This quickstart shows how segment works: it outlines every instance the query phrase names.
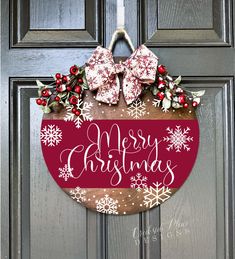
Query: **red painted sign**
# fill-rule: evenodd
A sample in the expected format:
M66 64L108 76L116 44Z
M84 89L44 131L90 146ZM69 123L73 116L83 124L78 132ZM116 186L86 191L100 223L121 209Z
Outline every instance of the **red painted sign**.
M42 150L46 163L51 174L54 179L61 188L74 188L78 186L82 188L148 188L152 186L157 182L171 188L179 188L184 182L190 173L196 159L199 142L199 128L197 120L101 120L85 121L81 128L76 128L73 122L67 122L63 120L49 120L45 119L42 121L41 136Z

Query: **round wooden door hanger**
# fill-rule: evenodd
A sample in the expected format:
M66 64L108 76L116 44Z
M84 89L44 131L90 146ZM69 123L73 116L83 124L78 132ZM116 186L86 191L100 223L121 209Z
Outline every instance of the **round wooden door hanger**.
M45 114L42 121L41 134L42 151L49 171L56 182L74 201L83 205L88 208L104 213L121 215L137 213L154 207L169 199L182 185L190 174L197 155L199 140L199 131L198 122L193 111L190 113L180 110L164 113L152 105L153 99L147 95L142 100L135 103L128 108L122 98L117 106L112 107L99 103L93 99L92 94L88 94L84 99L83 103L93 120L83 122L80 128L76 128L76 121L65 121L66 112Z
M158 59L152 51L143 45L134 51L125 62L116 64L113 59L112 53L109 49L97 47L85 66L79 67L75 65L71 67L69 75L56 74L54 85L46 85L37 80L39 91L39 98L36 100L45 113L42 121L40 137L44 158L50 173L58 185L76 202L98 212L117 215L132 214L147 210L159 205L169 199L183 184L189 175L196 159L199 142L199 128L194 109L199 103L204 91L191 92L180 86L181 76L174 80L168 73L166 67L158 64ZM120 82L119 74L124 77Z

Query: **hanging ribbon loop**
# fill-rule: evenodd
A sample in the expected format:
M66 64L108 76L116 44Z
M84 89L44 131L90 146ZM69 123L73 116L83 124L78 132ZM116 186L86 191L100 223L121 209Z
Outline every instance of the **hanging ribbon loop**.
M114 46L116 42L117 41L121 39L125 39L127 43L132 51L133 53L135 50L135 48L132 42L130 37L125 29L119 28L121 29L118 29L113 33L112 38L109 45L108 49L111 51L112 51Z

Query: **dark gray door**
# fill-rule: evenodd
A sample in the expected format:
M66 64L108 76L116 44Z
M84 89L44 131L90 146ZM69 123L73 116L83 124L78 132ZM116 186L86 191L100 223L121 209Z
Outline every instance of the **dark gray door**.
M1 259L44 259L106 259L174 259L212 259L233 258L234 248L234 104L234 81L235 61L233 19L233 0L150 0L144 1L126 0L126 28L133 40L135 46L145 42L159 57L161 62L167 66L172 75L183 75L185 86L195 89L206 89L206 94L201 107L197 111L200 123L201 136L200 149L192 174L180 190L168 201L161 206L148 212L131 216L106 216L94 213L76 204L61 191L49 175L42 156L39 140L39 129L42 116L34 101L37 95L35 79L49 80L50 76L58 71L65 72L72 64L84 64L97 45L107 46L116 25L116 1L76 0L1 0L1 135ZM115 55L130 56L130 51L121 41L115 48Z

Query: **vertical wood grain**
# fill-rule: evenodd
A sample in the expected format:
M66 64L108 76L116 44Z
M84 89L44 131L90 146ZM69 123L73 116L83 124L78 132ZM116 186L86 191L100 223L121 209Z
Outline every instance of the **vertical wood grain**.
M30 29L71 29L85 29L85 0L68 0L64 1L60 0L39 0L41 1L34 0L30 0Z
M213 0L189 0L191 1L185 0L163 0L165 1L158 0L158 28L161 29L207 29L213 28Z
M124 216L107 216L107 240L106 238L107 245L107 251L108 259L125 259L130 258L141 259L140 249L141 247L140 245L136 245L133 236L133 232L136 227L139 228L139 213L134 215Z

